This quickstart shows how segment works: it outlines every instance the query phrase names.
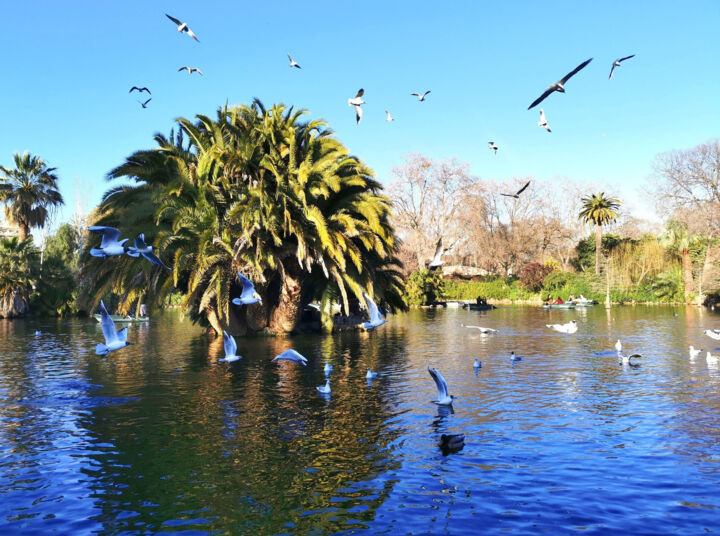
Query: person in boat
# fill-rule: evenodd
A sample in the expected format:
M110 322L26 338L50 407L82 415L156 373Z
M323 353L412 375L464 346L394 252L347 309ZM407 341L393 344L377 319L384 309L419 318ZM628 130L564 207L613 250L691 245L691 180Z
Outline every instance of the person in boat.
M565 303L559 295L558 297L553 303L557 305L563 304Z
M568 302L572 302L576 300L575 299L574 295L571 294L568 299Z
M546 304L551 304L553 303L553 299L551 295L552 294L548 294L548 295L545 301Z
M585 296L581 294L577 299L578 301L583 302L587 301L588 300L584 297Z
M147 317L147 311L146 304L142 303L141 303L139 312L139 316L142 317Z
M484 297L478 296L476 299L476 301L477 305L481 305L483 306L487 305L487 301Z

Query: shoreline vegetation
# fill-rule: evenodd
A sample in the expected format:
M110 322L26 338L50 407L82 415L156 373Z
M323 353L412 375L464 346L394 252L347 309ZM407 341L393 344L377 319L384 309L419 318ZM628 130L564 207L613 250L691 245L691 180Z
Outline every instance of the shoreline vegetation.
M65 203L58 189L59 173L34 154L14 155L14 167L0 167L0 201L6 221L0 221L0 317L92 315L101 299L114 314L136 315L145 303L149 312L179 306L190 319L219 334L224 330L235 336L357 329L366 318L364 294L371 295L386 314L444 301L485 299L489 304L540 306L550 298L582 295L601 304L664 305L696 304L714 306L720 299L720 142L714 140L689 150L659 154L653 164L655 199L665 218L662 225L635 219L617 196L564 178L561 185L528 177L497 181L470 175L467 164L411 154L392 173L392 180L379 182L366 164L351 154L322 120L305 119L307 111L278 104L268 109L257 99L252 104L219 108L215 117L178 118L176 130L154 136L154 147L136 151L107 173L108 188L97 208L60 225L50 237L45 232L57 207ZM90 225L119 228L122 238L143 237L169 269L125 255L104 258L93 257L89 251L98 245L99 235L87 232ZM240 293L239 271L252 280L262 301L244 308L230 303ZM31 229L42 230L39 248L32 242ZM517 190L523 195L505 196L501 193Z

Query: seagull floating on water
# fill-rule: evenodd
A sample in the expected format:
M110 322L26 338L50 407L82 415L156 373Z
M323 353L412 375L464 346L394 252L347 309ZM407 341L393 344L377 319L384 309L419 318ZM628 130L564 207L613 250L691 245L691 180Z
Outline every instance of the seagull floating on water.
M439 441L438 446L445 452L455 452L461 450L464 446L464 434L442 434Z
M179 67L178 72L185 70L187 70L190 75L194 72L197 72L200 76L201 74L202 77L203 73L200 69L195 67L184 66L180 68Z
M559 81L555 82L548 87L543 94L534 101L528 108L528 110L539 104L541 102L547 97L554 92L565 92L564 86L571 77L572 77L589 64L592 60L592 57L576 67L575 69L566 75Z
M489 149L493 150L495 155L497 154L499 148L495 143L494 141L489 141L488 144Z
M551 128L550 128L543 109L540 109L540 118L538 124L539 127L544 128L547 132L551 132Z
M234 337L223 330L223 339L225 354L225 358L218 359L218 361L223 362L234 362L240 360L243 356L236 355L237 347Z
M361 99L364 94L364 90L362 87L356 94L354 98L348 98L348 105L354 107L356 115L356 123L359 124L362 118L362 110L361 105L366 103Z
M329 363L327 360L323 369L325 375L328 376L329 376L333 369L333 368Z
M576 320L573 320L565 324L549 324L545 326L558 332L571 334L577 332L578 329Z
M476 370L482 368L482 363L476 358L474 359L473 368L476 369Z
M498 332L495 329L478 326L465 325L461 323L461 327L464 327L470 329L476 329L480 331L480 333L485 334L490 334Z
M369 321L364 323L363 326L365 329L370 330L383 324L387 321L380 313L377 306L368 294L364 294L370 318Z
M272 359L272 362L283 360L291 361L305 366L307 365L307 359L296 351L292 349L290 349L283 352Z
M713 355L708 351L706 354L706 362L709 364L713 365L718 364L718 357Z
M94 248L90 250L90 256L105 258L111 256L119 256L129 252L132 249L124 244L129 240L127 238L119 241L120 231L115 228L103 226L92 226L87 229L92 232L101 234L102 238L100 248Z
M626 365L631 365L633 364L631 360L635 358L642 358L642 355L637 353L631 354L626 356L620 352L618 352L618 362L623 364Z
M135 90L136 90L139 92L146 92L149 94L151 94L150 90L146 87L140 87L134 86L129 90L129 94L130 93Z
M324 386L318 386L316 387L317 391L321 393L322 394L331 394L330 381L328 378Z
M366 379L370 380L376 378L378 374L377 372L373 372L370 368L367 368L366 377Z
M433 257L428 265L428 270L433 271L440 267L444 264L442 257L445 251L442 241L442 236L437 240L435 251Z
M615 348L618 353L622 351L622 344L619 338L615 344Z
M622 62L629 59L634 57L635 55L634 54L632 55L617 59L613 62L609 76L609 80L611 80L614 72L615 68L620 66Z
M706 335L716 340L720 340L720 330L715 329L711 330L709 329L702 332Z
M689 354L691 359L692 359L699 356L699 354L704 350L700 349L695 349L693 345L689 345Z
M425 98L431 91L427 90L429 91L425 91L423 94L415 93L411 93L412 96L414 96L418 97L419 101L421 102L425 100Z
M148 246L145 242L144 233L140 233L134 240L135 247L129 249L131 250L127 253L132 256L136 256L139 254L149 261L168 270L172 269L166 265L152 252L153 246Z
M240 297L232 299L232 303L239 306L246 305L251 305L262 301L260 296L255 290L254 284L246 277L242 273L238 272L238 277L242 284L242 291Z
M301 67L292 57L288 52L287 55L287 56L289 60L289 65L292 69L294 67L298 69L301 69Z
M106 355L111 352L122 348L128 345L127 340L127 334L128 328L126 327L116 332L114 323L106 308L102 300L100 302L101 327L105 340L105 344L100 343L96 345L96 355Z
M451 405L453 402L454 396L448 394L448 390L447 383L443 376L436 368L432 368L428 367L428 371L431 376L435 382L436 386L438 390L438 400L433 402L439 405Z
M177 31L186 33L195 40L198 42L200 41L188 26L187 23L181 21L167 14L166 15L169 19L177 25Z
M514 194L501 193L500 195L514 198L519 199L520 194L521 194L527 189L531 182L532 181L528 181L527 183Z
M385 110L386 116L386 120L387 122L391 122L394 121L394 118L393 118L388 110Z
M521 361L523 357L516 355L514 351L512 351L510 357L511 362Z

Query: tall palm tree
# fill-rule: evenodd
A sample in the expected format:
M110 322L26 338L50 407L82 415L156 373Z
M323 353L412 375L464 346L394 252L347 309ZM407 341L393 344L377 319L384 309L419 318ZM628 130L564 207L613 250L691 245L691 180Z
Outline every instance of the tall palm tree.
M690 250L693 245L693 237L690 233L686 224L676 220L669 220L666 225L666 229L659 239L661 245L666 248L667 252L675 258L680 258L682 265L682 276L685 300L687 301L690 295L694 290Z
M10 238L0 238L0 317L11 317L21 315L28 311L28 303L35 281L33 271L33 263L36 252L33 247L31 240L20 240L18 236Z
M604 191L581 198L582 208L579 214L579 219L586 223L595 224L596 246L596 259L595 264L596 274L600 274L600 257L602 245L602 226L613 222L619 215L618 210L621 203L618 199L604 196Z
M0 166L0 201L5 204L6 215L19 226L20 240L25 241L32 227L40 227L44 226L51 210L63 204L64 200L58 189L58 177L54 173L57 168L49 168L41 158L27 153L21 155L14 153L14 160L15 168L11 169Z

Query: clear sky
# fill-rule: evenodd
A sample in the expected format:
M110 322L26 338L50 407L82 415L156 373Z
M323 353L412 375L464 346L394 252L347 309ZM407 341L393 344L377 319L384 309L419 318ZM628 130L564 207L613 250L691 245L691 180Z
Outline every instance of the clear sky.
M494 181L528 175L560 181L565 177L609 186L645 216L639 186L646 185L654 155L668 150L689 148L720 135L720 1L557 2L283 1L274 2L125 0L121 2L36 0L4 3L0 49L4 54L0 126L0 163L9 166L13 152L31 151L57 167L67 205L56 220L69 219L78 201L89 211L108 187L104 174L135 150L153 147L152 134L169 132L175 118L214 113L219 105L247 103L257 96L268 106L277 102L309 109L313 118L325 118L340 140L375 170L382 182L407 153L418 152L434 158L455 157L470 164L472 173ZM537 126L538 110L526 108L549 85L591 56L594 60L566 85L567 94L554 93L542 104L552 129L551 135ZM364 87L364 118L359 127L346 100ZM145 110L128 91L133 84L150 87L153 99ZM165 12L189 23L201 43L177 32ZM633 53L636 57L624 63L608 82L612 60ZM183 65L198 66L205 77L176 72ZM286 56L290 51L303 70L290 69ZM410 92L433 91L422 104ZM501 146L497 157L486 147L489 139ZM386 124L384 109L389 109L397 121Z

